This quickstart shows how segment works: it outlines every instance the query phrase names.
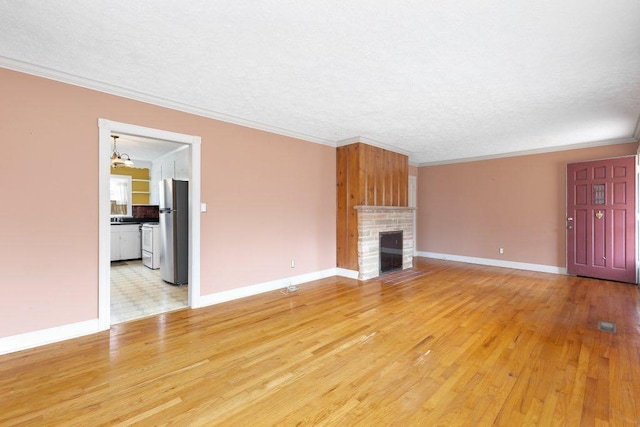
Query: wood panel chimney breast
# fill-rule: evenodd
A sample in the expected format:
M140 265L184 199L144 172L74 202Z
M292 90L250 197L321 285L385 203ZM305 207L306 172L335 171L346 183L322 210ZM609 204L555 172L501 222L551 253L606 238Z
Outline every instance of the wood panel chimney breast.
M337 267L360 272L358 253L358 211L355 206L388 207L408 207L408 157L404 155L362 143L355 143L337 148L337 180Z

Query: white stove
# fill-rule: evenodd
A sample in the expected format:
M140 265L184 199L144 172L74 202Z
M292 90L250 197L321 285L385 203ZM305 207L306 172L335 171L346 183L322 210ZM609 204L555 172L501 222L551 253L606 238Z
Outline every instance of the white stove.
M160 233L159 224L155 223L144 223L141 228L142 250L142 261L145 266L152 269L160 269Z

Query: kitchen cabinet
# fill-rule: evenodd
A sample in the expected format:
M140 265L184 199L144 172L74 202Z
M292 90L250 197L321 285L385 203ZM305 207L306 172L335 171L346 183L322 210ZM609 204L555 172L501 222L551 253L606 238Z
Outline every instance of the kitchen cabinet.
M159 163L160 169L160 179L171 179L188 180L190 176L190 153L188 149L182 149L165 158Z
M186 148L181 150L176 153L175 161L174 166L174 175L172 178L180 180L190 180L190 150Z
M185 145L162 157L153 161L150 174L150 204L158 204L158 183L165 179L176 179L189 181L191 178L191 150Z
M111 261L135 259L141 259L141 243L140 224L118 224L116 225L111 225Z

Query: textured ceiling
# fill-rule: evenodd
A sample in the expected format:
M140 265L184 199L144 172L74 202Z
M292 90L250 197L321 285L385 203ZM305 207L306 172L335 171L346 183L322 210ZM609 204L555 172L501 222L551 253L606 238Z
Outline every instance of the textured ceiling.
M128 0L80 1L0 0L0 66L39 74L188 111L332 145L355 138L396 148L418 164L562 147L637 139L640 110L640 0L488 1L401 1L364 0L252 1L132 1Z

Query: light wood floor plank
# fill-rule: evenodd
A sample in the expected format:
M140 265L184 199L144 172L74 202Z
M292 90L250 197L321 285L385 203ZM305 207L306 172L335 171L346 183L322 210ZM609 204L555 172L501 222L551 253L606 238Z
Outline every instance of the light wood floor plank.
M115 326L110 331L0 357L0 425L323 425L545 425L640 425L640 364L640 298L637 286L597 280L480 266L418 258L415 269L427 273L411 278L359 281L337 277L306 284L293 294L276 291L201 309L180 311ZM598 319L617 323L615 335L597 330Z

